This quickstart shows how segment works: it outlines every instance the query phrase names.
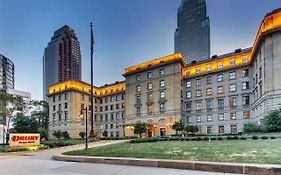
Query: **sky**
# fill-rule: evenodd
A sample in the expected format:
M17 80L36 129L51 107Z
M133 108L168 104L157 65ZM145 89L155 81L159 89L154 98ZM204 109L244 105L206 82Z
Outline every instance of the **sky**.
M177 21L177 9L182 1L178 0L46 0L0 0L0 53L13 61L15 65L15 89L31 92L33 99L39 100L43 98L43 72L42 59L45 48L53 35L54 31L66 24L74 29L80 43L82 58L82 80L90 83L90 29L89 24L93 21L93 26L95 42L94 51L94 84L98 86L108 83L124 80L123 76L124 68L173 53L174 51L174 33ZM242 48L251 47L260 24L265 14L273 10L281 7L281 0L207 0L207 13L210 18L211 55L218 55L231 52L238 48Z

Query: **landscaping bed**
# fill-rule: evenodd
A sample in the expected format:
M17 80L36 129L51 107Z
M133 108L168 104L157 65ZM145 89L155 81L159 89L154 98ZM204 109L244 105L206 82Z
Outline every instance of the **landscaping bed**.
M228 162L247 163L277 164L281 164L281 158L280 160L281 150L281 139L260 139L258 140L229 140L197 141L169 141L148 143L128 144L120 144L112 145L85 150L81 150L64 153L66 155L80 155L91 156L114 157L148 158L157 159L189 160L198 161Z

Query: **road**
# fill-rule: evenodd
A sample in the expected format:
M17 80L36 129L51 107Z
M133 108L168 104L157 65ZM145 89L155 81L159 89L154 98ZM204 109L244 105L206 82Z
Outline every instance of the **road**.
M68 162L56 161L52 159L52 156L67 151L79 149L83 149L83 145L77 145L73 146L61 148L45 150L34 152L22 153L4 154L0 154L0 175L224 175L224 173L217 173L194 171L161 168L130 166L103 164L84 163ZM90 143L88 147L93 147L110 144L117 143L123 141L99 141L101 142Z

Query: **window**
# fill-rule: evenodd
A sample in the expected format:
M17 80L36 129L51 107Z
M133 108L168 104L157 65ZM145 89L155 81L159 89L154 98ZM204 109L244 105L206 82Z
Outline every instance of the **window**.
M141 87L142 86L138 85L136 87L136 92L141 92Z
M218 99L218 109L224 109L224 99Z
M122 100L125 100L126 97L125 94L122 94Z
M55 95L53 98L53 102L55 102Z
M113 123L112 125L111 123L110 128L113 129L114 127ZM113 137L113 133L111 131L111 137Z
M211 71L212 70L211 65L207 65L206 67L206 71Z
M243 114L243 118L246 119L250 119L250 112L248 111L244 111Z
M212 84L212 77L210 76L208 77L206 77L206 84Z
M152 72L148 72L147 74L147 78L152 78Z
M103 115L100 115L100 121L103 121Z
M61 108L61 104L58 105L58 109L60 112Z
M125 103L123 101L122 105L122 109L126 108L125 107Z
M152 101L152 93L148 93L147 95L147 99L148 101Z
M105 111L108 111L108 106L105 106Z
M224 133L224 126L219 126L219 133L222 134Z
M206 91L206 95L212 95L212 88L207 88Z
M201 90L196 90L196 97L201 97Z
M140 95L136 95L136 102L140 102L141 100L141 99Z
M85 99L85 97L82 93L81 97L81 101L84 101Z
M160 87L165 87L165 81L164 80L160 80Z
M114 119L114 115L115 114L111 113L111 121L115 120Z
M191 98L191 91L187 91L186 94L186 98Z
M162 113L165 109L165 104L164 103L160 103L160 110Z
M207 126L207 134L212 134L212 126Z
M163 68L161 68L159 74L161 75L165 75L165 69Z
M220 113L219 115L218 113L218 119L219 121L223 121L224 119L224 113Z
M236 72L234 71L232 72L231 73L230 71L229 76L230 81L231 79L235 79L236 77Z
M201 110L202 108L202 102L201 101L197 101L196 104L196 110Z
M103 112L103 107L100 107L100 112Z
M193 103L190 102L186 103L186 110L187 112L191 112L192 108L192 104Z
M113 102L114 100L113 96L110 97L110 102ZM140 85L139 88L140 90ZM137 88L138 90L138 87Z
M248 59L249 58L246 57L242 58L242 62L245 63L249 62L248 61Z
M249 75L249 69L243 69L242 72L242 77L248 77Z
M243 96L242 99L242 104L243 106L251 104L250 103L250 97L248 96Z
M147 90L152 90L153 86L152 88L152 83L148 83L147 86Z
M58 101L61 101L61 95L59 95L59 97Z
M110 110L114 110L113 107L113 105L110 105Z
M218 94L224 93L224 90L223 86L218 86Z
M197 79L196 80L196 86L200 86L201 84L201 79L199 78Z
M119 101L120 100L120 96L118 95L116 95L116 101Z
M242 85L242 90L247 90L251 87L249 87L249 82L243 82Z
M213 120L213 118L212 114L208 114L207 116L207 120L208 122L212 122Z
M103 100L102 99L99 100L100 102L101 105L103 102Z
M229 63L230 66L235 66L236 64L235 65L235 60L230 60Z
M213 106L213 101L211 100L207 100L206 103L206 109L208 110L212 110Z
M201 116L197 116L197 121L196 119L197 123L201 123Z
M262 68L260 66L259 71L259 78L263 77L262 76Z
M236 134L237 132L237 125L231 125L231 132L232 134Z
M136 77L136 81L140 81L141 79L141 75L137 75Z
M223 63L221 61L220 64L219 62L217 66L218 68L219 69L223 68Z
M230 115L230 120L236 120L236 112L231 112Z
M236 90L236 84L230 84L229 87L229 91L231 92L235 92Z
M60 113L59 112L59 116L58 120L61 121L62 118Z
M165 91L160 91L160 98L165 98Z
M237 106L237 97L235 96L231 96L233 97L229 97L229 105L232 109L233 108Z
M105 103L108 103L108 97L105 97Z
M223 74L218 74L217 79L218 82L222 82L223 80Z
M186 84L187 89L189 87L191 87L191 81L187 81Z
M149 104L148 106L147 104L147 110L148 114L152 114L152 108L153 110L152 105L153 104Z
M68 103L65 103L65 109L69 108L68 107Z
M196 68L196 74L200 74L201 68Z
M119 109L119 104L116 104L116 109Z

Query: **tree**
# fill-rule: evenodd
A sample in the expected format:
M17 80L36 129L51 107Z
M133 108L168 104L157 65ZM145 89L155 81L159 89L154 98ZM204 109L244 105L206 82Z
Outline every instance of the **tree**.
M145 132L147 128L146 129L146 124L144 122L138 121L134 124L134 134L138 134L140 138L142 137L142 133L144 133Z
M179 131L180 132L184 130L184 124L182 120L178 120L180 121L176 121L172 126L172 128L174 131L175 129L177 136Z
M247 123L249 124L245 124L244 127L244 131L245 133L249 133L262 132L262 127L260 126L256 123Z
M59 141L62 141L62 136L63 138L62 133L59 129L59 131L55 131L52 133L54 137L55 136Z
M39 126L38 131L40 134L40 136L42 140L46 140L47 136L48 138L48 133L46 128L40 127ZM39 123L39 125L40 125L40 124Z
M80 139L84 139L86 135L86 132L82 131L78 133L80 134L78 135L82 138Z
M70 136L68 132L67 131L63 131L62 134L63 139L65 140L69 140L70 138Z
M281 110L279 109L280 110L275 110L271 112L266 116L262 122L262 126L263 126L266 132L277 132L281 131Z
M198 127L195 125L185 125L184 127L184 131L186 131L188 133L192 133L193 134L198 131Z
M10 129L10 132L15 133L38 133L39 124L35 118L33 117L26 116L23 116L19 117L13 118L13 127L14 128Z
M40 101L31 101L29 104L29 108L33 110L31 116L35 117L38 120L40 127L45 128L46 130L48 129L49 119L49 107L47 102L42 100Z
M102 134L104 137L108 137L108 132L109 131L105 130L104 131Z

